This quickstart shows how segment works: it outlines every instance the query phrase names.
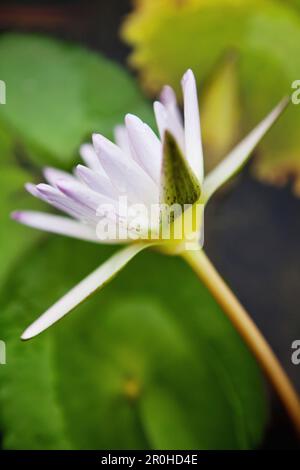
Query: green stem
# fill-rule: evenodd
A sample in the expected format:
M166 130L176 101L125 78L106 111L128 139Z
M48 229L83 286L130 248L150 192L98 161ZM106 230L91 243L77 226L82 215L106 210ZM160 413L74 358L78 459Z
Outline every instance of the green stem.
M210 291L252 352L256 358L279 396L297 431L300 435L300 400L293 386L269 345L247 312L227 285L205 254L203 250L197 250L193 251L186 251L181 254Z

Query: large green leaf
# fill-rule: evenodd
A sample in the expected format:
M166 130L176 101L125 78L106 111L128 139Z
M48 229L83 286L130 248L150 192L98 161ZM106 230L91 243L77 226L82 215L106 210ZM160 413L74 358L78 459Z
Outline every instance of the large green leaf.
M124 448L197 448L201 449L246 448L257 446L261 440L266 420L266 405L260 374L253 358L235 331L209 294L182 260L149 252L140 255L108 286L51 329L29 342L23 343L19 339L22 330L61 295L111 254L112 249L60 238L52 238L27 255L9 279L2 294L0 323L1 337L7 344L7 365L0 368L0 407L2 419L3 442L4 448Z
M13 266L17 259L36 241L40 234L34 231L30 232L24 227L20 227L20 229L16 229L16 223L10 219L10 214L16 207L23 208L36 208L40 206L38 203L27 195L24 190L24 183L28 180L29 176L26 172L20 169L9 166L2 166L0 170L0 285L6 275Z
M188 0L181 2L174 0L141 0L125 24L123 33L125 38L135 47L131 57L131 63L138 68L145 87L155 92L165 83L171 83L179 91L180 78L186 69L192 67L198 79L199 89L205 86L216 64L227 53L234 50L237 55L237 70L239 86L240 101L243 114L239 137L243 135L261 119L284 95L291 94L292 90L291 85L300 75L300 17L297 8L299 1L290 2L265 0ZM299 106L291 106L285 115L264 140L258 150L258 157L255 163L255 172L258 177L271 182L282 184L292 175L296 181L294 187L295 191L299 191L300 167L300 145L299 137L300 115ZM209 125L209 137L204 136L204 143L212 139L212 135L215 129L217 140L219 125L203 124L204 131ZM224 101L228 102L232 91L230 87L224 91ZM217 99L214 112L216 117L223 108Z
M142 98L130 77L118 66L100 56L74 45L59 42L49 38L25 35L5 35L0 38L0 78L6 82L7 103L0 106L0 119L8 125L15 137L22 142L27 152L40 163L44 161L68 165L76 158L79 145L85 139L90 139L91 133L97 131L111 137L113 126L122 121L127 112L140 114L144 119L149 120L148 106Z

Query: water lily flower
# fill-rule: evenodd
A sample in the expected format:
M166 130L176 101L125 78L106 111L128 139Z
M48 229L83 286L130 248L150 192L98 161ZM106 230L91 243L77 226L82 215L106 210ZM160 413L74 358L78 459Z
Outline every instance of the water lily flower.
M217 167L204 177L203 160L196 82L192 71L188 70L182 78L183 100L183 120L179 110L174 92L171 87L165 86L161 94L161 99L153 104L160 139L149 127L137 117L129 114L125 118L125 126L118 126L115 130L115 144L99 134L93 134L93 145L85 144L81 147L81 156L85 164L77 166L73 175L53 168L46 168L43 173L47 182L36 185L27 184L26 189L33 195L66 214L65 216L29 211L18 211L13 213L12 217L23 224L43 230L98 243L128 243L125 247L116 253L51 307L23 332L22 339L28 339L38 334L63 317L93 293L105 285L136 255L142 250L154 244L159 246L166 252L178 252L187 248L182 240L166 240L161 238L159 220L153 224L143 218L133 217L129 220L122 216L118 201L120 197L126 196L130 204L143 204L147 209L152 205L166 205L177 204L181 207L187 205L192 216L196 207L203 207L217 189L236 173L245 163L254 148L282 112L287 100L280 102L260 124L239 144L230 153ZM110 239L97 230L99 221L109 221L114 228L122 225L126 237ZM201 226L193 228L192 238L197 242L200 237ZM98 212L105 206L112 207L108 213ZM176 223L181 217L175 217L169 225ZM147 228L147 237L141 227ZM154 241L150 235L155 233Z

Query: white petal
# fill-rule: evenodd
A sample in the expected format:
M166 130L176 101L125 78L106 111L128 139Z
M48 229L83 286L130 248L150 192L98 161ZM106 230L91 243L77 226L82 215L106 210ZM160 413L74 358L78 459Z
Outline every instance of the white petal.
M176 95L173 89L173 88L168 85L165 85L162 90L160 95L160 99L163 104L168 108L169 107L177 107L177 102Z
M49 232L63 235L89 241L99 242L95 228L73 220L66 217L49 214L41 212L31 211L17 211L12 213L11 217L15 220L25 225Z
M161 140L163 140L165 132L167 129L167 111L165 107L161 102L157 101L155 101L153 106L154 108L154 112L158 129L160 136ZM170 128L169 131L171 132Z
M128 134L125 126L123 125L117 125L114 129L115 142L128 157L132 158Z
M45 178L51 185L55 187L56 186L56 182L61 179L73 181L77 181L76 180L73 175L64 171L56 169L56 168L47 167L43 169L43 173Z
M185 151L184 132L183 127L179 120L176 116L176 112L169 108L168 110L161 102L157 101L154 104L154 111L157 124L160 136L163 142L165 131L167 130L173 135L181 150L184 155Z
M100 173L94 171L82 165L77 165L75 172L79 179L80 179L89 187L93 190L107 196L115 198L118 196L108 177Z
M219 165L208 174L204 181L203 192L204 201L206 202L216 190L234 175L245 163L255 147L266 133L271 127L280 115L287 105L289 101L288 99L284 99L267 115L268 116L250 132L246 138L235 147Z
M37 335L59 320L72 310L92 294L106 285L135 255L148 246L147 244L132 244L118 252L105 262L96 270L82 281L45 312L41 317L25 330L21 337L24 340L31 338Z
M182 84L184 99L184 117L185 139L185 155L201 184L203 180L203 155L201 138L200 121L198 101L196 83L194 75L192 71L188 70L183 77Z
M82 144L79 151L81 157L88 167L92 169L94 171L96 171L106 176L106 174L101 164L92 144Z
M176 95L172 87L168 85L164 86L160 95L161 102L163 103L167 111L168 115L168 120L170 123L170 130L176 138L177 141L180 147L183 152L185 151L184 132L183 123L179 108L177 104Z
M144 123L137 117L131 114L126 114L125 121L127 130L131 145L141 165L156 183L159 181L162 157L162 145L160 141L151 129L151 128Z
M142 168L132 159L127 158L123 151L118 147L100 134L93 134L93 142L97 153L104 168L112 183L119 192L126 195L130 202L139 203L149 203L158 201L158 187Z

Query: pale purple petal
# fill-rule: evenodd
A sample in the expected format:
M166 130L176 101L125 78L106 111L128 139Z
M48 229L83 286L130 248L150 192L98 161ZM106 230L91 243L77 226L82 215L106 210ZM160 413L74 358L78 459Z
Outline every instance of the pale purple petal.
M63 179L65 180L76 181L76 180L73 175L64 171L56 169L56 168L49 167L45 167L43 170L43 174L45 178L51 185L55 187L57 181Z
M26 183L25 185L25 189L32 195L35 197L42 199L44 199L38 190L36 185L31 183Z
M59 191L58 189L46 184L42 183L36 186L39 196L42 200L48 203L57 209L62 211L66 213L72 217L94 224L97 220L95 216L95 212L76 202L71 200Z
M77 165L75 172L79 179L80 179L89 187L93 190L108 197L117 198L117 193L115 189L112 185L108 177L103 175L88 168L82 165Z
M95 228L65 217L36 211L15 211L11 216L13 219L25 225L49 232L89 241L99 242Z
M53 207L59 210L64 212L70 216L82 220L88 220L83 213L74 207L74 205L69 203L64 195L63 195L56 189L51 186L43 184L43 183L37 186L30 183L26 183L25 187L28 192L35 197L49 204ZM40 189L37 187L40 186Z
M59 320L94 293L106 285L135 255L148 246L147 244L138 243L129 246L116 253L91 274L83 280L51 307L37 320L30 326L26 329L21 338L25 340L29 339L37 335Z
M199 111L198 102L196 83L194 75L192 71L188 70L183 77L182 84L184 99L184 117L185 139L185 155L201 184L203 180L203 156L201 136Z
M60 180L57 184L59 190L66 196L73 201L78 203L89 210L95 215L98 213L99 207L103 204L109 204L114 203L113 199L106 196L100 194L90 189L81 183L75 183L67 181Z

